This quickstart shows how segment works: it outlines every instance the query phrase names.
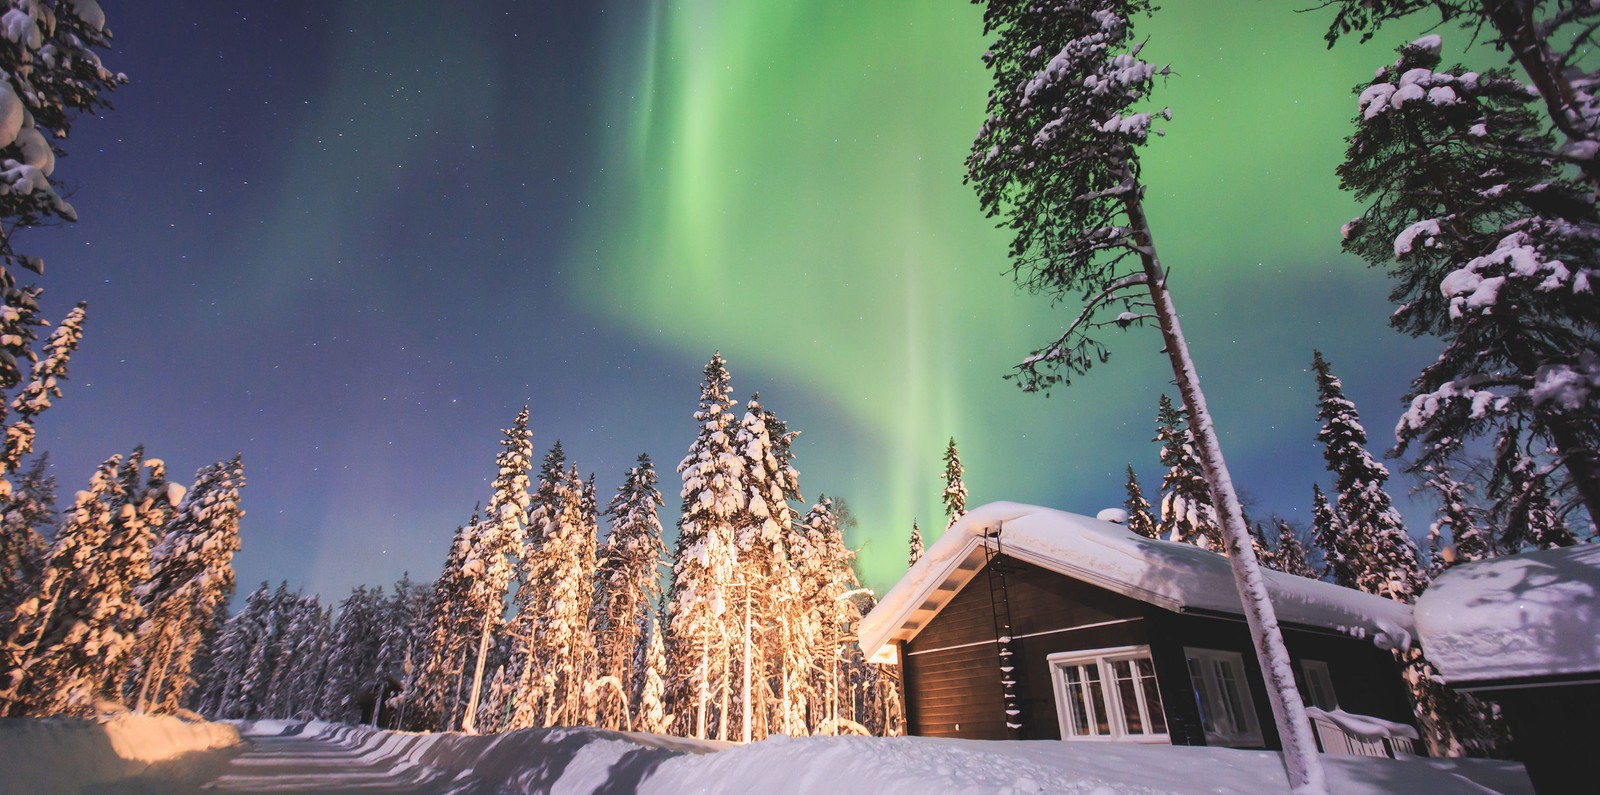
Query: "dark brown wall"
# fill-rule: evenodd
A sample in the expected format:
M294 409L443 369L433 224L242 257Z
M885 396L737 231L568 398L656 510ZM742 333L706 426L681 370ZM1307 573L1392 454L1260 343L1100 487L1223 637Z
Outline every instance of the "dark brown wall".
M1248 663L1255 657L1244 620L1175 613L1009 558L1003 558L1013 627L1024 739L1059 739L1060 733L1047 657L1053 653L1134 645L1150 645L1173 743L1203 745L1204 738L1183 652L1185 646L1242 652ZM912 735L994 739L1007 738L988 574L982 570L914 639L901 646L908 728ZM1392 655L1362 640L1285 627L1285 638L1292 658L1327 661L1342 709L1399 721L1410 721L1409 700ZM1267 747L1279 747L1263 680L1257 668L1247 664L1250 689Z
M983 569L903 650L903 667L906 683L909 733L922 736L952 736L976 739L1007 738L988 571ZM1059 730L1045 655L1059 651L1147 643L1138 621L1145 606L1134 600L1012 559L1006 558L1006 583L1015 640L1025 737L1059 737ZM1135 618L1134 622L1034 637L1030 633Z

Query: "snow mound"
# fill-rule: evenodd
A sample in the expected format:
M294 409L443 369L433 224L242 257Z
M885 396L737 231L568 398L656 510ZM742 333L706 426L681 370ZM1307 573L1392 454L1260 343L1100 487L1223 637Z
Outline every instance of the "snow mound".
M64 718L0 720L0 771L5 771L0 790L22 793L74 792L139 776L153 764L173 760L188 753L229 747L239 743L239 733L231 726L217 723L184 721L172 716L122 713L99 720Z
M1417 627L1424 651L1449 681L1457 683L1600 672L1600 544L1582 544L1571 547L1512 555L1459 566L1439 576L1416 604Z

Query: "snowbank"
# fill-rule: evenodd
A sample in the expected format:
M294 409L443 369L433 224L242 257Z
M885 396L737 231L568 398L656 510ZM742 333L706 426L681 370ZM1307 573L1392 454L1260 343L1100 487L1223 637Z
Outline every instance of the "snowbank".
M641 795L764 793L875 793L879 795L1074 793L1085 795L1138 795L1148 793L1251 793L1288 792L1289 786L1281 753L1215 748L1051 741L998 742L933 738L775 738L705 756L670 759L638 789ZM1323 756L1330 791L1344 795L1372 793L1533 792L1520 764L1486 760L1391 759Z
M23 793L75 792L92 785L113 782L139 776L154 763L172 760L191 752L225 748L239 743L239 735L231 725L205 722L188 722L175 717L124 713L99 720L64 718L34 719L0 719L0 791Z
M298 733L303 737L320 736L340 753L316 752L323 762L297 760L294 755L249 764L243 756L216 785L223 789L262 791L296 785L307 791L353 788L381 791L429 790L464 795L499 793L550 793L568 795L628 792L643 795L786 793L880 794L884 795L1068 793L1087 795L1140 795L1146 793L1252 793L1288 791L1281 753L1230 749L1052 741L998 742L933 738L775 737L746 746L586 728L517 731L498 735L412 734L313 723ZM1325 757L1331 791L1347 795L1405 792L1531 793L1522 765L1502 761ZM312 777L307 765L335 764Z
M1513 555L1462 565L1440 575L1416 604L1416 620L1424 651L1449 681L1462 683L1600 672L1600 544L1581 544L1571 547Z
M1172 611L1195 610L1242 614L1242 606L1228 559L1189 544L1147 539L1119 525L1084 516L1025 504L998 502L975 508L949 529L860 623L861 648L871 655L887 642L907 637L981 569L984 535L999 530L1002 549L1007 555ZM1315 580L1268 570L1263 572L1278 621L1334 630L1369 639L1382 647L1409 647L1415 631L1409 605Z

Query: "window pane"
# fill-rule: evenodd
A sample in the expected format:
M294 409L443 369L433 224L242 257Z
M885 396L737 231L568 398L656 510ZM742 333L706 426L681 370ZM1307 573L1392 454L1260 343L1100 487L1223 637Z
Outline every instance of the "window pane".
M1076 736L1081 736L1088 733L1088 721L1084 711L1084 690L1079 666L1063 666L1062 671L1065 684L1067 709L1070 714L1072 734Z
M1230 725L1228 734L1243 734L1249 724L1245 704L1240 693L1241 685L1237 677L1237 672L1231 660L1220 659L1215 661L1219 686Z
M1161 698L1155 678L1151 659L1141 658L1134 661L1138 676L1138 682L1141 687L1150 723L1150 734L1166 734L1167 730Z
M1145 734L1146 732L1140 711L1139 698L1130 660L1120 660L1112 663L1118 698L1120 699L1124 726L1128 734Z
M1208 694L1209 690L1205 682L1205 678L1200 659L1190 656L1187 661L1190 672L1192 687L1203 727L1210 733L1221 733L1221 728L1218 724L1215 715L1217 711L1212 699Z
M1105 696L1100 679L1099 666L1091 663L1083 668L1094 712L1093 719L1095 728L1094 733L1103 736L1110 735L1109 715L1105 706Z

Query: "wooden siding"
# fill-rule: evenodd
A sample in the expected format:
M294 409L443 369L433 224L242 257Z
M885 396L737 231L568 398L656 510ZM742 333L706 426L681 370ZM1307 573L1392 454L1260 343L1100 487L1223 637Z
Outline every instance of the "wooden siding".
M1007 734L988 571L982 570L902 650L908 726L912 735L961 737L973 739L1005 739ZM1147 642L1139 623L1144 605L1134 600L1006 557L1006 579L1014 637L1024 737L1060 737L1046 655L1060 651ZM1087 625L1099 625L1068 632L1053 631Z
M1183 651L1185 647L1238 651L1245 657L1249 685L1266 748L1280 747L1262 677L1256 666L1247 625L1240 619L1174 613L1014 559L1004 558L1014 636L1023 739L1060 739L1060 732L1048 656L1060 652L1149 645L1173 744L1205 745L1204 734ZM994 739L1008 738L987 571L980 571L913 639L901 645L907 727L912 735ZM1393 656L1363 640L1287 627L1284 634L1292 658L1327 662L1341 709L1409 723L1409 699Z

